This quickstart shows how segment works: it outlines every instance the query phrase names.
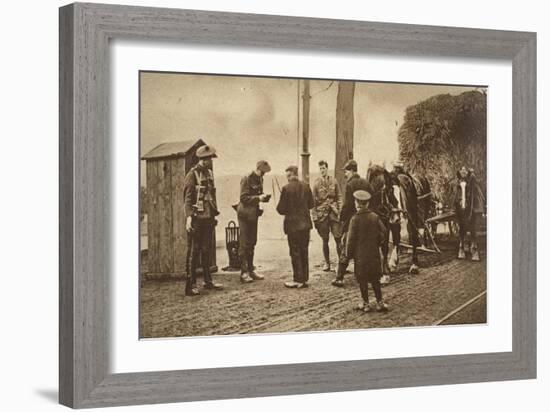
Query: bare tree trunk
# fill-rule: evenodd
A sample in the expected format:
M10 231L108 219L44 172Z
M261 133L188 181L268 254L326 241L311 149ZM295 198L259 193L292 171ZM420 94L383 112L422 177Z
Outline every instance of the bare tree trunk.
M339 81L338 86L336 117L336 148L335 171L335 176L342 189L345 187L345 177L342 168L347 161L353 158L353 144L354 122L354 100L355 82L351 81Z

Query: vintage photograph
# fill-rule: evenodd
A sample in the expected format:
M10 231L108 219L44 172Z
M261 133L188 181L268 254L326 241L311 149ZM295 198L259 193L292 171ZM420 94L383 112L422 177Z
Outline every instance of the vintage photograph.
M154 338L324 331L394 327L482 324L487 323L487 261L486 248L487 218L487 87L479 85L418 84L356 80L289 78L143 71L139 72L140 185L140 293L139 298L140 338Z

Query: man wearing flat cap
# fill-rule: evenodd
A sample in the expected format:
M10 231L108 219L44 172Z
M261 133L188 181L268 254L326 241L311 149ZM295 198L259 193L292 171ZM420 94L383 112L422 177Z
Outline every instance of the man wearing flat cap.
M285 286L291 288L306 288L309 277L309 265L308 252L310 236L310 232L312 228L312 224L310 216L310 211L314 206L313 196L309 185L303 182L298 179L298 168L295 166L290 166L285 170L288 182L282 189L277 207L278 213L284 216L284 231L287 237L293 272L293 281L285 282Z
M370 193L364 190L358 190L353 193L355 205L357 211L350 221L345 251L344 254L346 259L353 259L355 266L354 274L359 285L362 301L357 308L365 312L369 312L373 309L369 306L368 286L370 282L376 298L376 309L379 311L388 311L388 306L382 299L382 294L380 280L382 273L381 269L380 248L385 243L386 228L377 214L369 209L368 204L371 197Z
M240 194L239 203L237 207L237 214L240 228L239 247L239 254L241 261L241 282L246 283L264 279L263 275L256 273L254 269L254 252L257 241L258 219L264 213L260 207L260 203L269 201L271 196L263 193L263 176L272 170L268 162L264 160L257 161L256 167L252 172L242 178L240 184Z
M187 274L185 290L186 295L194 296L199 294L196 282L198 264L202 265L204 285L204 289L222 289L222 285L213 282L210 270L211 253L213 245L213 236L215 228L215 217L219 214L216 201L216 192L212 167L212 159L217 157L214 147L207 145L198 147L195 154L199 161L187 174L184 181L184 207L186 219L186 228L188 235L186 270Z
M372 194L372 188L366 179L359 177L361 176L357 173L358 167L357 162L352 159L347 161L343 168L346 179L345 191L344 198L340 214L340 222L342 226L343 233L342 240L342 249L344 249L347 238L347 234L349 227L350 220L355 214L357 212L353 195L357 190L363 190ZM344 283L344 275L348 266L348 262L345 258L339 260L336 278L332 282L332 286L343 287Z

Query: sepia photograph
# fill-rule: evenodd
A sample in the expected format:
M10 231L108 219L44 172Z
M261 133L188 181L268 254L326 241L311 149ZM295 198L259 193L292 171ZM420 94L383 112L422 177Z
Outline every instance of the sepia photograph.
M304 332L483 324L487 323L487 86L479 85L424 84L354 80L264 77L215 74L139 71L140 186L139 251L139 338L156 338Z

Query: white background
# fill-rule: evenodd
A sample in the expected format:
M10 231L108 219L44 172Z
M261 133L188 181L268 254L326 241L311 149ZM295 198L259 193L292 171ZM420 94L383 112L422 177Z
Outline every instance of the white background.
M111 235L112 255L111 284L116 286L110 298L113 311L112 371L117 373L147 371L313 362L507 351L511 351L511 311L512 191L510 185L500 185L502 179L511 180L512 143L511 104L512 76L511 65L503 62L470 60L466 61L387 56L332 55L313 53L304 56L294 53L244 49L200 48L178 45L158 47L137 42L119 41L111 45L113 61L111 79L111 141L113 169L111 199L113 230ZM138 249L138 161L131 154L139 152L138 134L138 94L137 81L139 69L198 72L215 72L220 70L219 61L223 61L224 73L348 79L395 80L424 83L482 84L488 86L488 198L492 200L488 205L488 324L441 328L425 327L376 330L243 336L137 340L139 323L137 301L139 282L136 254ZM195 353L193 357L181 356L182 353ZM296 353L295 347L308 348ZM269 345L270 351L257 349ZM345 351L329 350L346 347Z
M0 361L3 392L1 409L35 411L62 409L56 404L57 370L57 224L57 169L57 121L58 117L57 86L58 54L57 7L64 3L56 1L7 2L2 9L4 20L0 27L3 53L0 100L2 117L1 130L3 155L0 163L3 194L0 204L3 227L1 272L3 276L0 303L2 326ZM246 411L291 409L330 410L344 407L390 411L413 410L432 411L497 410L502 411L547 410L550 385L547 351L550 329L547 318L549 307L546 297L548 265L543 259L548 242L544 239L550 228L544 209L549 200L548 185L544 185L546 172L543 168L549 147L548 139L539 138L539 225L538 306L539 368L537 381L524 381L385 390L253 399L135 407L135 410L175 410L206 411L236 409ZM465 1L446 4L440 1L357 2L341 0L337 2L300 2L289 0L250 2L244 0L220 1L130 1L126 4L161 6L379 21L534 31L538 31L538 117L549 110L541 92L550 92L547 79L550 34L543 2L525 0L521 2L493 2ZM539 121L538 136L549 136L548 125Z

